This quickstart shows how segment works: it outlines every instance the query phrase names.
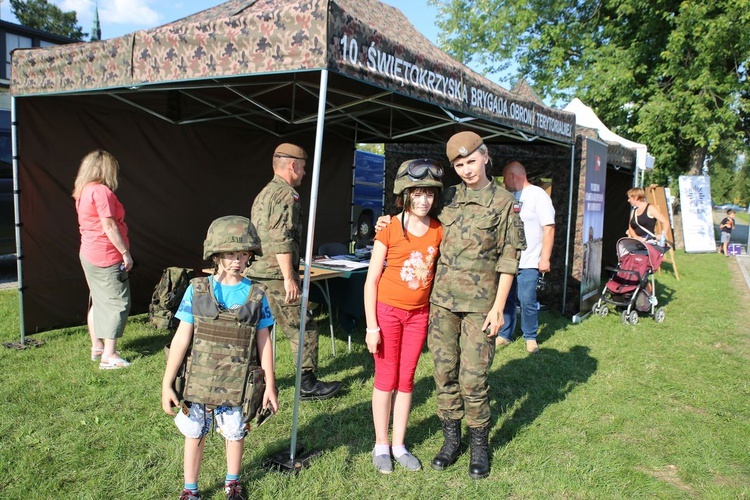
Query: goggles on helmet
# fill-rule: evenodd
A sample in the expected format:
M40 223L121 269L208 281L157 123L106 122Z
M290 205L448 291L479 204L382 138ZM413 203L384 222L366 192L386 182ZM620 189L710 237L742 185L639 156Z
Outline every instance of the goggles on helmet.
M429 174L431 178L440 180L443 174L443 169L441 165L430 159L415 159L410 162L405 169L398 174L397 179L408 175L411 178L415 180L420 180L425 178Z

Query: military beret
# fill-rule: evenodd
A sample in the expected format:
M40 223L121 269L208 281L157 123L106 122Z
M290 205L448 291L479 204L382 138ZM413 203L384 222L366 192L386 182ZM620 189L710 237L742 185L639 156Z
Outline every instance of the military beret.
M480 136L473 132L469 131L463 131L452 136L447 143L446 152L449 162L453 162L456 158L468 156L473 152L484 143Z
M276 148L274 152L274 156L283 157L293 158L298 159L307 159L308 156L304 149L296 145L289 143L282 143Z

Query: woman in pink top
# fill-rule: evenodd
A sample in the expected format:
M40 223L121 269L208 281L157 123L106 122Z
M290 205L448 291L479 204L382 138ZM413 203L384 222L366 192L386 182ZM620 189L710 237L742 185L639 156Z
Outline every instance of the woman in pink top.
M125 213L124 208L114 193L118 185L119 164L111 154L102 150L95 150L82 159L75 182L73 197L75 201L81 238L80 259L90 292L89 308L87 316L87 323L92 344L91 360L100 360L99 369L115 369L127 367L131 364L120 357L116 350L116 340L122 336L131 304L128 274L133 266L133 259L129 251L128 228L124 221Z
M421 470L421 462L406 449L404 441L412 397L415 370L427 335L429 299L442 231L441 224L436 220L443 169L435 160L418 159L403 162L397 171L394 186L398 206L404 210L394 218L394 223L378 233L375 240L364 290L365 311L367 324L366 343L375 360L375 376L372 403L376 442L373 452L373 463L378 471L385 474L392 472L391 452L400 465L411 471ZM392 445L389 445L388 432L391 408L393 413Z

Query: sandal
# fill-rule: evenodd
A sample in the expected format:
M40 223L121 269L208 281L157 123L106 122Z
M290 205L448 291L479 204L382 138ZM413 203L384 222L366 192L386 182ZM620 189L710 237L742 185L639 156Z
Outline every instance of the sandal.
M102 360L99 365L99 368L103 370L108 370L119 369L129 367L131 363L123 359L118 356L112 356L106 360Z
M100 360L103 352L103 348L91 348L91 361L96 361Z

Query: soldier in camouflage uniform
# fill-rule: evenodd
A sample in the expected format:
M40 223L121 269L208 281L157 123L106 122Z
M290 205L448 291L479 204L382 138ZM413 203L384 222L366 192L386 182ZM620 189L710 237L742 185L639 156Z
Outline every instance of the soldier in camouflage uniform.
M215 220L208 229L204 247L204 259L213 261L215 271L212 276L192 279L175 316L181 321L172 340L162 383L161 401L164 413L175 415L173 408L179 407L174 423L185 437L184 462L184 485L180 500L199 500L198 479L206 436L214 424L226 441L227 474L225 480L226 500L244 500L246 496L240 483L241 464L245 438L254 415L246 414L242 407L247 389L248 371L260 364L266 383L260 407L270 407L274 413L278 408L274 374L274 361L269 329L274 320L262 286L242 276L253 256L262 254L261 243L255 229L246 217L226 216ZM188 349L192 349L186 371L185 401L181 401L173 385Z
M267 296L277 323L290 342L295 366L298 356L298 339L300 324L301 302L299 266L303 224L300 198L295 188L299 186L305 173L307 154L301 147L287 143L277 146L273 156L274 177L257 196L252 205L251 218L263 243L264 254L248 271L248 276L266 285L268 289ZM318 363L318 336L316 323L308 310L302 355L302 375L300 393L300 400L325 399L333 397L340 391L340 382L325 382L318 380L315 374Z
M441 420L445 442L431 463L433 468L441 470L454 463L458 456L461 438L461 419L465 416L470 432L471 457L468 474L474 479L486 477L490 471L487 453L490 418L487 375L495 353L495 337L503 324L503 310L518 264L520 253L525 247L523 224L519 216L520 207L512 195L487 175L488 151L481 138L475 133L467 131L454 135L447 143L448 159L463 182L446 189L443 208L439 216L444 232L431 298L430 326L428 344L434 358L434 377L436 384L437 412Z

